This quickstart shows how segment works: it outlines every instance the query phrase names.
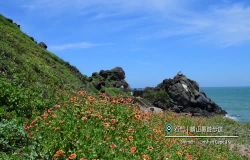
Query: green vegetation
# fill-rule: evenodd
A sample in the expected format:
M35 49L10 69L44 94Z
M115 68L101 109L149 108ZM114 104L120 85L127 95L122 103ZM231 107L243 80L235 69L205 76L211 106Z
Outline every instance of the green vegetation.
M17 150L21 148L26 146L30 141L22 125L20 125L20 120L14 119L10 121L4 120L0 122L0 147L3 152L5 152L10 153L14 151L17 152Z
M35 118L28 124L25 127L32 140L36 142L33 146L31 152L35 159L63 159L75 157L78 159L158 159L212 159L247 159L236 152L231 151L227 145L203 145L199 144L187 145L181 143L187 139L181 139L165 138L164 128L166 123L170 122L174 125L197 126L209 126L226 125L230 128L237 126L237 122L221 117L206 118L183 116L178 116L172 112L158 114L146 113L139 110L136 106L131 104L131 98L126 98L116 97L110 98L104 95L98 96L90 96L80 91L78 95L74 95L62 105L59 104L48 110L42 115ZM199 139L195 138L191 140L197 142L205 139ZM172 135L187 135L186 133L176 134ZM31 158L28 155L24 158Z
M21 32L17 25L0 15L0 76L1 80L0 85L0 93L1 97L0 101L1 107L6 111L16 111L18 116L23 116L30 117L33 110L38 110L40 111L52 104L51 100L54 100L58 96L68 93L78 88L86 81L86 77L80 74L78 70L62 60L53 54L42 48L30 37Z
M161 102L165 104L170 104L171 100L168 94L165 90L159 89L159 90L148 88L147 88L144 90L143 97L144 98L148 100L152 103L160 101Z
M116 95L125 96L131 96L130 92L125 92L123 89L119 88L108 87L104 87L104 89L103 89L106 94L110 96L118 96Z
M19 149L28 145L28 141L26 138L26 132L23 131L23 122L26 121L26 118L30 118L42 112L47 108L49 108L58 102L63 100L63 98L79 87L85 87L91 89L91 85L86 84L86 76L81 75L77 69L41 47L34 41L34 39L21 32L19 26L9 19L7 19L0 15L0 127L0 144L1 152L3 152L0 157L4 155L19 152Z
M98 74L97 72L93 73L91 77L88 78L88 82L93 86L99 91L103 93L106 93L111 96L120 95L127 96L131 95L131 88L130 90L129 85L125 80L125 74L124 70L120 67L116 67L110 70L101 70Z

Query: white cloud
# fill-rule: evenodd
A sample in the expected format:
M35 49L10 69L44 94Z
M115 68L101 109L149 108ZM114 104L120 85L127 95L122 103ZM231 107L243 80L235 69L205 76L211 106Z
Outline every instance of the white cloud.
M186 10L184 9L177 14L167 13L162 13L164 18L162 18L162 22L159 28L155 29L157 31L153 31L147 34L145 33L139 38L143 39L160 38L180 37L180 38L184 36L192 38L192 40L196 40L196 43L210 44L215 45L221 47L226 47L248 43L250 42L250 7L246 6L242 4L230 4L232 5L221 7L216 7L208 9L204 11L200 11ZM164 20L169 22L164 24Z
M75 43L70 43L58 45L55 45L48 48L54 51L64 50L71 49L84 49L97 47L102 46L113 45L110 43L98 43L82 42L79 42Z
M142 38L146 39L157 38L164 38L188 36L197 41L197 43L208 43L222 47L226 47L250 42L250 7L239 3L229 3L228 1L220 2L224 4L220 6L218 1L214 6L204 7L204 9L199 11L195 10L193 6L202 2L197 0L110 0L106 1L102 0L70 0L72 1L64 0L37 0L30 2L26 2L24 6L29 9L35 11L42 9L42 10L46 9L46 13L51 16L63 13L66 14L72 13L76 14L89 15L86 13L93 13L91 18L95 20L110 18L114 17L118 18L124 15L140 13L141 17L150 17L153 24L150 26L145 26L139 30L138 35ZM89 47L93 44L82 44L79 46L85 46ZM136 27L134 21L130 21L132 27ZM124 21L124 25L129 26L128 21ZM72 46L70 45L65 47L68 48ZM137 24L141 23L140 19ZM144 21L149 21L147 18ZM128 27L124 27L126 30Z
M143 11L147 12L151 11L156 12L162 11L160 12L174 12L182 9L184 5L189 4L186 2L190 2L194 0L138 0L111 0L107 1L101 0L70 0L72 1L64 0L34 0L32 1L23 1L24 5L21 7L24 7L31 10L37 10L41 9L42 10L46 9L47 13L49 12L53 14L53 13L57 14L61 12L71 11L75 12L80 11L85 11L89 9L98 11L103 13L112 11L113 12L120 12L127 13L125 12Z
M195 35L200 39L200 41L213 43L222 47L227 47L229 46L241 44L246 42L250 42L250 7L246 7L242 5L237 4L223 8L216 8L209 10L205 13L201 14L202 13L196 13L189 15L189 17L185 19L181 19L180 17L176 18L176 23L180 26L182 26L182 31L181 29L182 34Z

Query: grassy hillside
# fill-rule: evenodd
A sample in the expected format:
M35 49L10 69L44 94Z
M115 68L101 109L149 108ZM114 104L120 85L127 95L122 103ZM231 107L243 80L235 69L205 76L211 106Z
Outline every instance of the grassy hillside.
M66 93L71 90L77 89L85 82L86 78L74 67L70 65L37 44L34 39L21 32L18 25L0 15L0 102L1 112L16 112L18 116L23 116L30 117L33 110L42 110L46 107L51 104L51 100L56 98L56 95L60 95Z
M25 34L20 30L20 26L16 24L10 19L8 19L0 15L0 159L2 159L2 153L11 155L14 152L19 149L29 145L30 141L26 133L23 128L23 122L51 107L58 102L61 101L69 94L80 87L87 87L86 76L83 76L77 69L48 51L37 44L33 38Z

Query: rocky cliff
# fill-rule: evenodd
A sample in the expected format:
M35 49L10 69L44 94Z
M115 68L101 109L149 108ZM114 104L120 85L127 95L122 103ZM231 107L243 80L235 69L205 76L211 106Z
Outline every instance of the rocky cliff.
M201 90L197 82L189 79L184 75L179 73L172 79L166 79L155 88L147 88L142 91L135 91L134 94L136 96L140 96L150 101L156 107L160 108L164 110L171 110L178 113L182 112L189 113L195 116L209 116L219 114L225 115L227 111L225 111L214 102L203 92Z

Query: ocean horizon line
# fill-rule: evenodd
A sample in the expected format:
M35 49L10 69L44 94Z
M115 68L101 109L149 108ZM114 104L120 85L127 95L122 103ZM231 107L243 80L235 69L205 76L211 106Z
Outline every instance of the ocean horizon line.
M203 88L250 88L250 86L200 86L201 90ZM152 86L148 86L144 87L132 87L131 89L139 90L144 89L149 87L149 88Z
M204 86L206 87L202 86L199 88L250 88L250 86Z

